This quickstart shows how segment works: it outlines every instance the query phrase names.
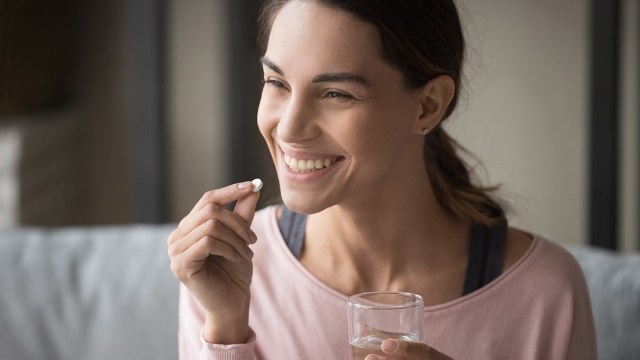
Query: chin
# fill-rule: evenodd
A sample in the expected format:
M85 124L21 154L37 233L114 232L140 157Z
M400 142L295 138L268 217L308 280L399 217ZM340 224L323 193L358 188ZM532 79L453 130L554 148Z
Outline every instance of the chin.
M306 193L305 193L283 189L281 191L281 197L285 206L292 211L298 213L308 215L320 212L331 206L326 202L321 200L316 196Z

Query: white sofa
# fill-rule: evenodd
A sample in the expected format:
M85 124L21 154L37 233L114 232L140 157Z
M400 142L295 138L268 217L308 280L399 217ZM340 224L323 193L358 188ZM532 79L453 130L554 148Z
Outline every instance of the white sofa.
M34 229L0 230L0 360L76 360L177 359L177 328L178 282L170 272L166 248L166 236L171 231L169 226L133 226L129 227L70 228L56 230Z
M172 225L154 226L138 226L48 229L24 228L0 230L0 360L42 359L53 360L177 359L177 316L178 282L171 274L166 250L166 237L172 229ZM591 291L601 360L640 359L640 255L616 255L605 251L586 248L570 248L583 267Z

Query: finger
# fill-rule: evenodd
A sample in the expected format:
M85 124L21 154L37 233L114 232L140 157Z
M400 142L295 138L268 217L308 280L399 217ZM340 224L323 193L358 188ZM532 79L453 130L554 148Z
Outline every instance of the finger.
M247 243L255 243L255 235L249 227L249 225L243 218L221 206L211 203L205 205L202 209L184 218L179 227L180 236L184 236L195 228L209 220L214 219L222 222L225 226L233 231Z
M393 339L387 339L382 342L381 348L385 355L392 359L420 360L427 359L442 360L451 359L451 358L439 352L435 349L423 343Z
M234 209L234 213L238 215L244 219L248 224L252 223L257 203L260 196L259 192L252 193L238 200Z
M178 239L179 228L176 228L171 232L167 238L167 245L170 246Z
M386 355L373 354L369 354L363 359L366 360L386 360L393 359L393 358L385 356Z
M253 257L253 253L246 244L245 240L239 237L235 232L230 229L222 222L217 219L209 219L193 230L180 240L173 243L170 247L170 254L178 254L184 252L195 244L204 237L210 237L223 242L227 244L239 254L246 259L249 260Z
M251 181L244 181L246 182L237 183L221 188L206 192L196 204L192 210L192 212L196 211L196 212L209 203L213 203L220 206L224 206L245 196L248 194L252 193L252 185Z
M185 283L203 269L205 261L212 255L219 256L231 261L236 262L242 261L242 258L227 244L210 237L204 237L183 253L173 258L171 262L171 270L181 282Z
M236 262L242 261L242 257L238 254L236 250L227 243L223 241L210 237L204 237L195 245L194 253L203 254L205 260L210 256L220 256L229 260ZM209 256L205 256L206 253Z

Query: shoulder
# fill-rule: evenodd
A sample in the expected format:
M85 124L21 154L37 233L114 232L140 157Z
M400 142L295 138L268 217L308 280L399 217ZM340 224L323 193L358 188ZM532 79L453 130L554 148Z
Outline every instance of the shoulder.
M532 244L534 239L533 235L524 232L513 228L509 228L507 234L503 268L503 272L510 268L526 255Z
M510 267L523 267L517 270L523 271L530 280L544 286L547 290L562 289L566 290L573 289L579 291L586 287L583 273L579 264L572 254L562 246L539 235L526 233L515 229L513 238L509 237L505 258L505 271L509 271Z
M523 258L521 265L514 265L515 272L520 275L512 277L511 286L517 290L513 294L521 299L530 313L543 325L540 331L544 331L553 338L564 339L565 347L560 351L569 354L566 358L591 358L595 351L595 334L592 309L589 291L581 266L573 255L563 246L538 235L532 235L531 247Z
M539 235L533 233L529 233L518 229L510 228L508 231L504 262L504 272L516 264L531 252L534 258L540 257L548 266L554 264L563 267L574 268L579 267L577 262L571 253L562 246Z
M540 261L550 269L554 270L561 269L566 270L563 272L573 275L582 275L581 269L577 261L571 253L558 243L549 240L543 237L536 235L538 244Z

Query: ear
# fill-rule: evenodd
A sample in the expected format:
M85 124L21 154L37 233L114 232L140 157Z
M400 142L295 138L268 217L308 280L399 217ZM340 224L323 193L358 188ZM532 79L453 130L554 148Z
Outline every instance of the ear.
M447 110L453 98L455 91L455 82L449 75L441 75L432 79L423 87L421 91L418 111L418 115L415 122L415 132L422 135L438 126Z

